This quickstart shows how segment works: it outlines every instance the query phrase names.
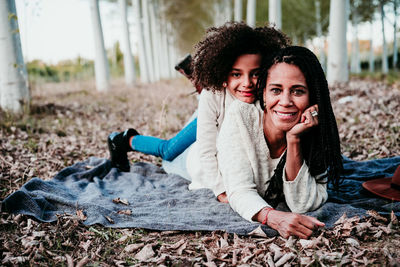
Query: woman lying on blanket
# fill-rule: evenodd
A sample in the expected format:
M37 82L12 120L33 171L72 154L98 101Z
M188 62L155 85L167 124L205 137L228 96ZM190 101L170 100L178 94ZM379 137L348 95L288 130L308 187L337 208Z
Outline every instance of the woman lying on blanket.
M255 87L262 58L287 45L288 39L284 34L270 27L252 28L243 23L228 23L220 27L208 29L204 39L196 45L193 60L193 75L194 83L203 87L198 106L198 118L192 121L173 138L169 140L163 140L155 137L139 135L135 129L130 129L120 133L114 132L109 136L108 141L112 165L123 171L129 171L129 163L127 157L127 151L137 151L161 157L166 160L171 161L195 142L188 155L187 178L193 181L189 189L204 188L210 188L220 201L227 202L224 188L219 174L216 155L216 139L227 108L235 98L248 103L253 103L255 99Z
M342 168L339 137L335 117L332 110L326 78L316 56L308 49L294 46L282 49L271 59L261 71L257 87L259 100L254 105L234 100L228 110L217 141L218 161L224 184L231 207L248 221L257 221L267 225L276 230L284 237L292 235L302 238L308 238L316 228L325 225L315 218L299 214L318 209L327 199L327 182L331 181L334 185L338 186L339 173ZM278 211L273 208L281 201L285 201L291 212Z

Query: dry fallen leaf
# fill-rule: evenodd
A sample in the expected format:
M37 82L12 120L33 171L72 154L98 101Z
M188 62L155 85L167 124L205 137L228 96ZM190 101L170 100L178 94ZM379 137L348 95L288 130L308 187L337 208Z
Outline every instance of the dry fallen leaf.
M119 204L129 205L129 204L128 200L124 199L116 198L112 200L114 203Z
M76 214L80 220L84 221L88 218L87 217L84 213L83 210L76 210Z
M133 212L129 209L125 210L120 210L117 212L118 214L131 215L132 213Z
M147 244L136 254L134 258L140 261L146 261L151 258L155 255L155 253L152 247L152 244Z
M106 215L103 216L112 224L114 224L115 223L113 219L110 217Z

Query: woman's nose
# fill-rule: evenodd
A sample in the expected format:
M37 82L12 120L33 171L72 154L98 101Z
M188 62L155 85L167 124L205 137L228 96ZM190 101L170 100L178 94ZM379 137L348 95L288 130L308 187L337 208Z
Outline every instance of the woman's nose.
M290 93L284 91L281 95L279 102L280 105L285 106L289 106L293 105L293 101L292 101Z

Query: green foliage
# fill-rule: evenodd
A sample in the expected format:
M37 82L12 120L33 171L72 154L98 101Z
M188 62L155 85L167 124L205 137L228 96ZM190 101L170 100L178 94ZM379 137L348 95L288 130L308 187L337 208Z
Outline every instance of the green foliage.
M159 2L161 11L165 17L165 19L171 23L173 32L168 34L173 34L176 40L176 44L180 51L188 52L193 50L193 45L201 39L205 32L206 28L212 26L214 17L213 8L215 1L209 0L178 0L170 1L164 0Z
M34 60L27 63L27 69L30 81L53 82L57 82L75 80L83 80L93 76L94 72L94 65L93 61L84 59L80 57L73 60L68 60L62 61L56 64L47 64L42 61L38 60Z

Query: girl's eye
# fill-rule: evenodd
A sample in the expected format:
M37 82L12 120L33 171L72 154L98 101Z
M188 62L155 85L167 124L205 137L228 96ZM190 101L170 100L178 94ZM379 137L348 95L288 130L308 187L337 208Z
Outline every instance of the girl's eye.
M236 78L240 77L242 75L239 73L232 73L231 75Z
M258 78L259 77L259 73L257 72L255 73L253 73L252 76L254 78Z

